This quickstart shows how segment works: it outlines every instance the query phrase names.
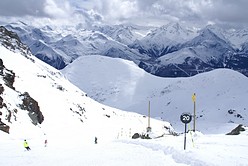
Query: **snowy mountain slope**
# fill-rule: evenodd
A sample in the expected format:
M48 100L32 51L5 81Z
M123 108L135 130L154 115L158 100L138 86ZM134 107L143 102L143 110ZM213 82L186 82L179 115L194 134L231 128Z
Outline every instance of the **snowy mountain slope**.
M212 70L216 68L230 68L239 71L244 74L246 74L247 65L242 65L243 61L247 61L247 54L243 52L241 56L241 51L236 52L229 41L224 39L226 38L219 32L219 34L215 28L213 32L213 27L206 27L199 32L199 35L192 39L179 46L177 51L174 51L158 58L156 65L151 66L149 67L146 63L142 65L146 67L145 70L151 71L150 73L161 76L165 77L174 75L181 76L190 76L198 74L198 72L203 72ZM232 58L233 60L235 56L235 59L241 59L236 61L236 65L232 63Z
M117 26L118 25L114 26L108 26L98 27L94 27L94 30L99 31L117 41L126 45L133 43L137 38L141 38L142 36L136 32L138 29L132 26L127 26L123 25Z
M248 38L248 32L247 28L245 29L240 29L234 30L236 29L231 29L226 32L225 31L225 35L234 46L235 48L240 49L240 47L241 47L243 43L247 42Z
M151 75L139 68L134 63L120 59L115 59L99 56L94 56L90 57L80 57L61 71L73 83L88 94L92 98L107 105L125 110L137 112L141 114L147 114L149 100L151 103L151 115L168 121L177 129L182 127L179 118L182 112L193 112L193 104L191 97L193 93L197 93L197 120L199 124L199 131L206 131L217 124L222 127L229 123L248 124L247 111L248 107L246 99L248 95L248 78L237 72L227 69L221 69L188 78L162 78Z
M172 23L165 25L156 29L152 31L146 36L143 38L139 40L134 41L134 43L129 45L129 47L133 48L138 49L140 53L149 55L151 57L159 57L171 52L176 51L179 44L183 43L193 38L196 34L196 33L183 28L177 23Z
M170 127L169 123L151 119L152 132L157 135L165 134L163 137L149 140L143 140L139 139L135 140L130 139L131 135L136 132L144 131L147 126L147 118L138 114L125 112L103 105L92 100L83 92L73 85L58 71L42 62L33 56L24 54L22 49L14 49L16 53L12 52L1 46L0 47L0 58L3 62L4 68L15 73L14 90L8 87L2 76L7 71L0 68L0 79L0 83L4 87L4 91L0 95L6 107L0 108L0 119L10 126L10 135L0 131L0 145L1 149L0 154L0 165L4 165L8 166L13 165L23 166L40 165L59 165L64 166L73 165L77 166L88 165L126 166L149 165L161 166L165 165L189 165L193 166L206 165L244 165L248 162L247 153L247 131L242 132L239 136L228 136L223 134L213 135L204 135L198 132L192 134L187 133L187 150L183 150L183 135L175 136L169 135L165 127ZM33 98L37 100L41 111L44 116L44 122L35 126L28 115L28 111L23 110L19 106L23 98L19 96L24 92L28 92ZM126 60L124 66L128 64L129 70L133 70L134 75L130 75L134 85L136 80L142 72L147 82L152 84L142 70L136 71L137 66ZM232 123L222 128L219 126L214 126L218 133L224 133L237 125ZM23 139L27 139L32 151L25 151L23 147ZM13 114L9 122L5 118L10 110ZM96 135L98 139L98 144L94 145L94 138ZM44 140L48 139L48 145L44 148ZM123 60L119 64L122 70ZM130 88L130 93L135 89ZM141 91L146 93L145 88ZM240 79L245 77L239 75ZM234 110L232 114L237 115ZM158 78L150 75L149 77Z
M193 69L199 69L199 67L197 63L188 64L187 60L188 61L192 60L190 59L196 59L201 62L200 64L201 66L203 62L207 65L203 67L200 68L202 69L206 68L208 64L210 68L211 67L226 67L225 60L229 58L230 56L234 54L234 49L230 46L231 45L211 31L213 30L206 28L201 31L199 35L190 41L185 43L179 51L171 53L159 58L161 60L161 64L165 65L172 64L183 64L185 63L189 65L193 65L190 67Z
M128 113L112 108L105 106L94 101L63 77L61 73L44 63L33 57L33 61L17 53L14 53L0 46L1 58L5 67L12 70L15 74L15 83L14 81L15 92L2 83L5 90L2 96L4 103L8 106L2 108L3 116L7 115L8 110L17 110L15 115L17 119L16 121L12 115L11 123L3 118L2 119L4 123L10 126L10 135L16 138L24 139L31 138L42 139L45 137L51 137L54 139L62 139L89 140L95 136L101 137L102 141L116 139L121 130L129 133L128 136L136 132L142 132L146 130L147 118L144 117L135 113ZM28 112L23 110L18 107L21 101L20 93L28 92L37 102L44 117L44 121L39 125L33 125L28 116ZM163 135L163 125L169 125L169 123L152 120L156 123L158 128L154 130L155 133ZM125 124L127 120L131 120L128 126ZM84 136L86 132L88 136Z

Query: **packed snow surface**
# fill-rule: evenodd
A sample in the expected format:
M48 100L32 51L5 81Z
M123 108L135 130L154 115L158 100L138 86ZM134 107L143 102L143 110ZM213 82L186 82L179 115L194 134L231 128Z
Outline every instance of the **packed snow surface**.
M178 165L193 165L197 166L214 165L247 165L248 161L248 144L247 139L248 135L247 130L236 136L224 135L237 126L238 123L226 123L226 119L217 121L221 114L216 114L217 117L209 116L214 114L210 112L198 127L199 131L187 133L186 150L184 150L184 136L183 131L184 125L178 120L181 112L177 112L173 104L175 115L171 113L170 122L153 119L151 118L152 136L157 136L147 140L130 138L133 134L137 132L141 133L145 131L147 126L147 117L136 113L123 111L100 104L90 98L82 91L73 85L58 71L50 67L31 56L31 60L17 53L14 53L0 46L1 58L6 68L15 71L15 80L14 84L15 90L8 88L0 78L0 83L3 84L5 90L2 96L9 110L18 109L16 114L17 120L11 119L11 123L5 120L7 110L5 107L0 110L3 112L2 120L11 127L9 135L0 130L0 165L9 166L17 165L19 166L44 165L53 166L57 165L66 166L71 165L80 166L85 165L90 166L143 165L151 166ZM126 61L121 61L130 65L129 71L133 71L125 76L133 78L123 83L123 78L119 77L119 83L125 87L125 83L131 85L124 93L135 97L147 94L146 89L150 92L154 92L150 84L159 86L162 83L157 79L151 80L140 70L136 70L132 62ZM19 94L27 91L34 99L38 101L40 108L45 118L42 124L34 126L28 116L27 111L22 110L18 106L21 102ZM182 89L191 82L194 82L194 78L186 79L182 79L178 78L170 82L163 84L165 89L164 93L169 90L168 97L175 97L174 101L183 100L189 97L183 96L177 97L178 91L173 92L171 90ZM248 80L241 75L227 71L232 77L232 81L224 79L224 83L232 85L235 80L244 80L239 83L234 85L240 87L235 89L235 94L230 88L229 91L233 96L227 100L233 102L236 97L240 94L245 97L247 92L243 83ZM202 89L197 89L196 93L203 92L203 88L217 84L224 85L215 76L215 72L208 73L209 77L198 76L209 79L211 84L203 84L208 80L201 80ZM179 136L172 136L164 127L171 127L169 122L177 123ZM209 93L209 97L214 97L215 101L221 96L226 97L226 91L220 90L216 96L211 92L217 89L206 89ZM27 152L22 145L25 138L28 142L31 150ZM203 107L209 110L213 110L209 103ZM200 131L201 128L210 130L205 134ZM141 84L137 84L136 79L141 79ZM179 107L191 107L187 104L184 104ZM191 97L191 89L186 93ZM46 148L44 140L49 140ZM146 82L146 86L141 86L142 82ZM222 106L230 104L225 101ZM97 136L97 144L93 141ZM142 108L147 108L147 102ZM242 115L246 118L245 110ZM112 70L119 71L118 67ZM130 101L129 98L122 102ZM94 85L100 85L96 81ZM246 123L246 119L240 120ZM192 128L192 124L186 128ZM157 93L162 94L158 89ZM98 77L102 77L101 72ZM143 75L142 80L139 75ZM115 102L120 102L118 98ZM81 108L85 110L80 112Z
M115 166L117 165L124 166L128 165L133 166L162 166L166 165L171 166L187 166L185 165L194 166L244 166L248 165L248 144L247 140L248 134L247 132L237 136L228 136L223 134L213 135L203 135L199 132L187 135L187 145L185 151L183 143L184 136L166 136L162 138L147 140L134 140L126 138L124 139L118 139L108 142L101 142L101 138L98 139L98 144L94 144L94 139L87 141L83 139L77 142L71 141L70 137L61 140L52 138L48 139L47 147L44 146L44 140L31 138L28 140L31 150L32 151L25 151L22 145L24 140L8 137L2 133L0 133L1 139L0 145L1 147L0 156L1 154L0 165L12 166L10 165L26 166L33 165L42 166L46 165L53 166L57 165L64 166L72 165L77 166ZM192 144L192 138L194 142Z

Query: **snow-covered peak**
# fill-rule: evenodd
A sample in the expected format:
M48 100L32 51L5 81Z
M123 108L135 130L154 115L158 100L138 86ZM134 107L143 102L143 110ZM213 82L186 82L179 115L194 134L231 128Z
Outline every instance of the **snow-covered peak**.
M159 36L165 37L170 39L171 40L175 41L179 43L180 42L184 42L195 37L197 33L192 30L187 29L183 27L177 22L176 23L172 22L168 24L158 28L152 31L149 35L154 36L154 35Z
M182 27L179 23L171 23L152 30L145 37L138 40L136 40L128 47L138 49L140 53L144 54L148 54L151 57L159 57L178 50L180 45L186 42L195 37L197 33L194 32Z
M229 42L228 38L224 35L226 35L226 31L218 26L216 25L208 25L203 29L208 29L218 36L220 38L225 41Z
M224 40L223 36L219 33L217 34L215 33L216 29L214 29L206 27L207 28L203 28L200 32L199 30L199 35L194 38L190 41L187 42L186 45L204 45L209 48L220 48L220 49L227 48L230 50L232 50L233 49L228 41ZM223 55L226 52L222 52ZM212 50L215 51L214 49Z
M231 41L235 48L240 49L242 44L248 41L248 29L241 29L233 30L235 29L231 29L227 31L226 34L227 38Z
M95 30L99 31L105 34L110 37L114 40L118 41L119 42L127 45L132 43L136 39L139 37L139 36L133 31L137 29L133 27L128 25L119 25L111 26L105 25L107 26L95 26Z

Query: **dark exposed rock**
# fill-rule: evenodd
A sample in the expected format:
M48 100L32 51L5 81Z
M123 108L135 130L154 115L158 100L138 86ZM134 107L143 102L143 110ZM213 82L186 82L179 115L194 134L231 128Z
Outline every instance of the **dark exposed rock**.
M132 139L138 139L136 138L147 139L151 139L151 138L148 133L144 133L140 134L139 133L135 133L132 137Z
M229 114L235 114L233 113L237 111L231 109L229 110L228 111Z
M2 59L0 59L0 75L3 75L3 71L4 67Z
M13 71L6 68L5 67L3 64L3 62L1 58L0 60L0 77L1 75L5 83L5 85L6 85L12 89L16 90L15 89L13 86L15 79L15 73ZM1 93L1 88L0 91Z
M1 58L0 61L0 69L3 68L3 62Z
M0 95L0 108L3 108L4 105L3 100L3 99Z
M23 103L21 106L21 108L26 110L29 111L29 115L32 120L33 124L37 125L37 123L41 124L44 120L44 117L41 111L40 110L39 106L37 101L32 98L26 91L25 93L21 95Z
M237 118L242 118L244 117L240 114L237 114Z
M239 125L234 129L230 132L225 135L239 135L240 133L241 132L246 130L244 129L243 125L239 124L241 125Z
M2 122L0 117L0 130L5 132L8 133L9 133L9 131L10 127Z
M106 117L110 118L110 115L105 114Z
M0 95L3 93L4 89L5 88L1 85L3 84L0 84Z
M151 139L151 138L147 132L146 134L142 134L141 137L141 139Z
M140 138L140 134L139 133L135 133L132 137L132 139L135 139Z
M10 127L1 121L1 117L0 120L0 130L5 132L8 133L9 133L9 131ZM3 108L5 105L5 103L3 103L3 99L0 95L0 108ZM2 92L0 94L2 94L3 90L4 90L1 84L0 85L0 92L2 89ZM2 112L0 110L0 116L2 116Z
M0 117L0 130L5 132L8 133L9 133L9 126L2 122ZM0 96L0 109L2 109L5 105L5 103L3 103L3 98ZM2 94L4 90L3 86L2 85L1 83L0 86L0 95ZM0 110L0 116L2 116L2 112ZM0 66L3 66L1 64L1 60L0 62Z
M13 71L9 70L6 69L5 76L4 74L3 80L4 80L6 85L12 89L16 90L15 89L13 85L15 80L15 73Z

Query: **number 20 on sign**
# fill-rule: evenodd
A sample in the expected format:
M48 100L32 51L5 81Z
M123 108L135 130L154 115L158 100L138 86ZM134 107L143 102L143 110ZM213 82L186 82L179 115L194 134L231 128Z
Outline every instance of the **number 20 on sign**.
M185 133L184 138L184 151L186 148L186 136L187 128L187 124L191 122L192 118L191 114L189 113L184 113L180 116L180 120L183 121L181 122L185 124L185 130L184 135Z

